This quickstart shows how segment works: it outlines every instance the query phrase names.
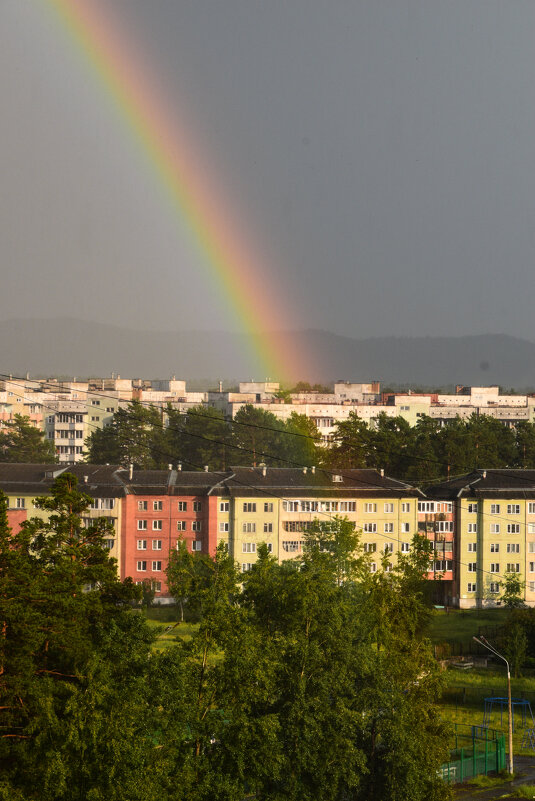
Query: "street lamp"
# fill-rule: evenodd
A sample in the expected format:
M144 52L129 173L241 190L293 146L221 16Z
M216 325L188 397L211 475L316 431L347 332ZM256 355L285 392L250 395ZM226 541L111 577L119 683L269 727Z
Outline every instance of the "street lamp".
M485 637L481 635L480 638L473 636L473 640L488 650L506 663L507 669L508 701L508 719L509 763L509 773L513 775L513 740L512 717L511 683L510 669L509 662L492 646L488 642Z

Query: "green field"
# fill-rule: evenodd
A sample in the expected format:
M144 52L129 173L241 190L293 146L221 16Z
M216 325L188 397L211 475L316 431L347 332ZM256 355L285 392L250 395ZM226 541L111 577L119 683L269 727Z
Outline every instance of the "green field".
M461 610L455 609L448 612L441 610L434 610L428 635L433 643L438 643L454 641L468 643L474 635L478 635L480 629L492 629L504 625L507 617L507 609Z

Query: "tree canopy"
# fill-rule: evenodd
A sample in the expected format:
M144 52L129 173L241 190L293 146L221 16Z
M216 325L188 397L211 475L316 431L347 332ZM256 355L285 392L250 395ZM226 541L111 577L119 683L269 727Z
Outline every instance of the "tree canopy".
M0 432L0 461L18 463L50 463L58 461L53 443L44 437L44 433L32 424L29 417L16 414L12 421L5 422Z
M242 575L222 544L214 556L179 553L167 572L171 586L195 608L200 621L189 640L180 638L162 653L152 648L154 638L141 613L130 606L141 594L131 581L118 582L114 563L104 546L109 524L103 517L85 528L81 521L90 499L78 491L75 477L65 472L55 482L50 496L38 498L35 505L47 516L28 520L16 534L8 530L5 498L0 496L0 795L1 801L241 801L249 795L263 801L441 800L449 797L448 787L436 774L447 748L447 732L434 706L441 680L422 630L428 613L422 588L429 555L418 538L396 568L371 574L352 525L344 518L314 525L301 558L279 564L262 544L253 570Z

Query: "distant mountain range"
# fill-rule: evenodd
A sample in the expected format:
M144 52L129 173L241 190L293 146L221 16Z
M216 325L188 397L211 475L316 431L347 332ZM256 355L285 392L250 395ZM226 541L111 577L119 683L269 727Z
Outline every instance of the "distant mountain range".
M107 376L113 372L124 377L164 378L172 376L194 380L204 378L223 379L231 378L265 380L247 354L244 335L228 333L188 332L156 332L135 330L71 319L39 320L14 319L0 322L1 372L19 375ZM318 330L288 332L287 337L300 340L303 348L314 354L315 373L298 377L303 380L327 382L338 380L368 381L376 378L382 382L432 386L459 384L499 384L506 387L535 387L535 343L505 335L483 335L459 337L394 337L353 339Z

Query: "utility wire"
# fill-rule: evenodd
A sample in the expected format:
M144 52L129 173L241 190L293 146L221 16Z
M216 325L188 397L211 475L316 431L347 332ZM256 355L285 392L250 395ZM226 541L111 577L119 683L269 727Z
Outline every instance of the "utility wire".
M241 486L253 490L257 493L265 495L278 500L289 501L291 500L268 490L246 482L238 480L235 476L230 476L225 480L234 482ZM382 533L377 531L372 533L381 537L389 542L396 542L399 544L406 542L398 537L392 536L392 534ZM346 476L354 481L358 481L361 484L367 484L373 489L384 490L385 486L374 483L362 478L357 479L352 476ZM486 574L494 578L506 578L502 574L489 571L482 568L478 568L476 574L480 573ZM448 560L444 559L446 561L450 561L460 566L468 567L470 563L464 562L452 555L452 559ZM327 512L317 510L315 511L332 521L338 516ZM183 461L201 471L205 467L184 458ZM507 520L509 523L511 518L501 518L496 515L491 515L482 512L481 514L494 520L499 519ZM58 411L52 406L48 406L45 404L41 404L44 408L48 408L56 413ZM88 421L87 425L92 427L98 430L102 430L95 424ZM394 487L390 489L398 492L402 492L404 488L396 488ZM152 449L163 455L167 454L159 449ZM205 439L210 442L214 441L198 435L201 439ZM24 398L24 395L18 395L14 393L16 397ZM457 504L459 509L463 508L467 510L468 507L463 507ZM131 444L136 444L135 440L130 440ZM415 498L415 503L417 503L417 496L410 496ZM249 450L237 447L238 450ZM322 470L330 474L331 471ZM303 465L298 465L302 468L306 467ZM434 559L433 561L444 561ZM448 502L441 499L441 502ZM408 490L409 485L405 485ZM341 475L339 472L334 474Z

